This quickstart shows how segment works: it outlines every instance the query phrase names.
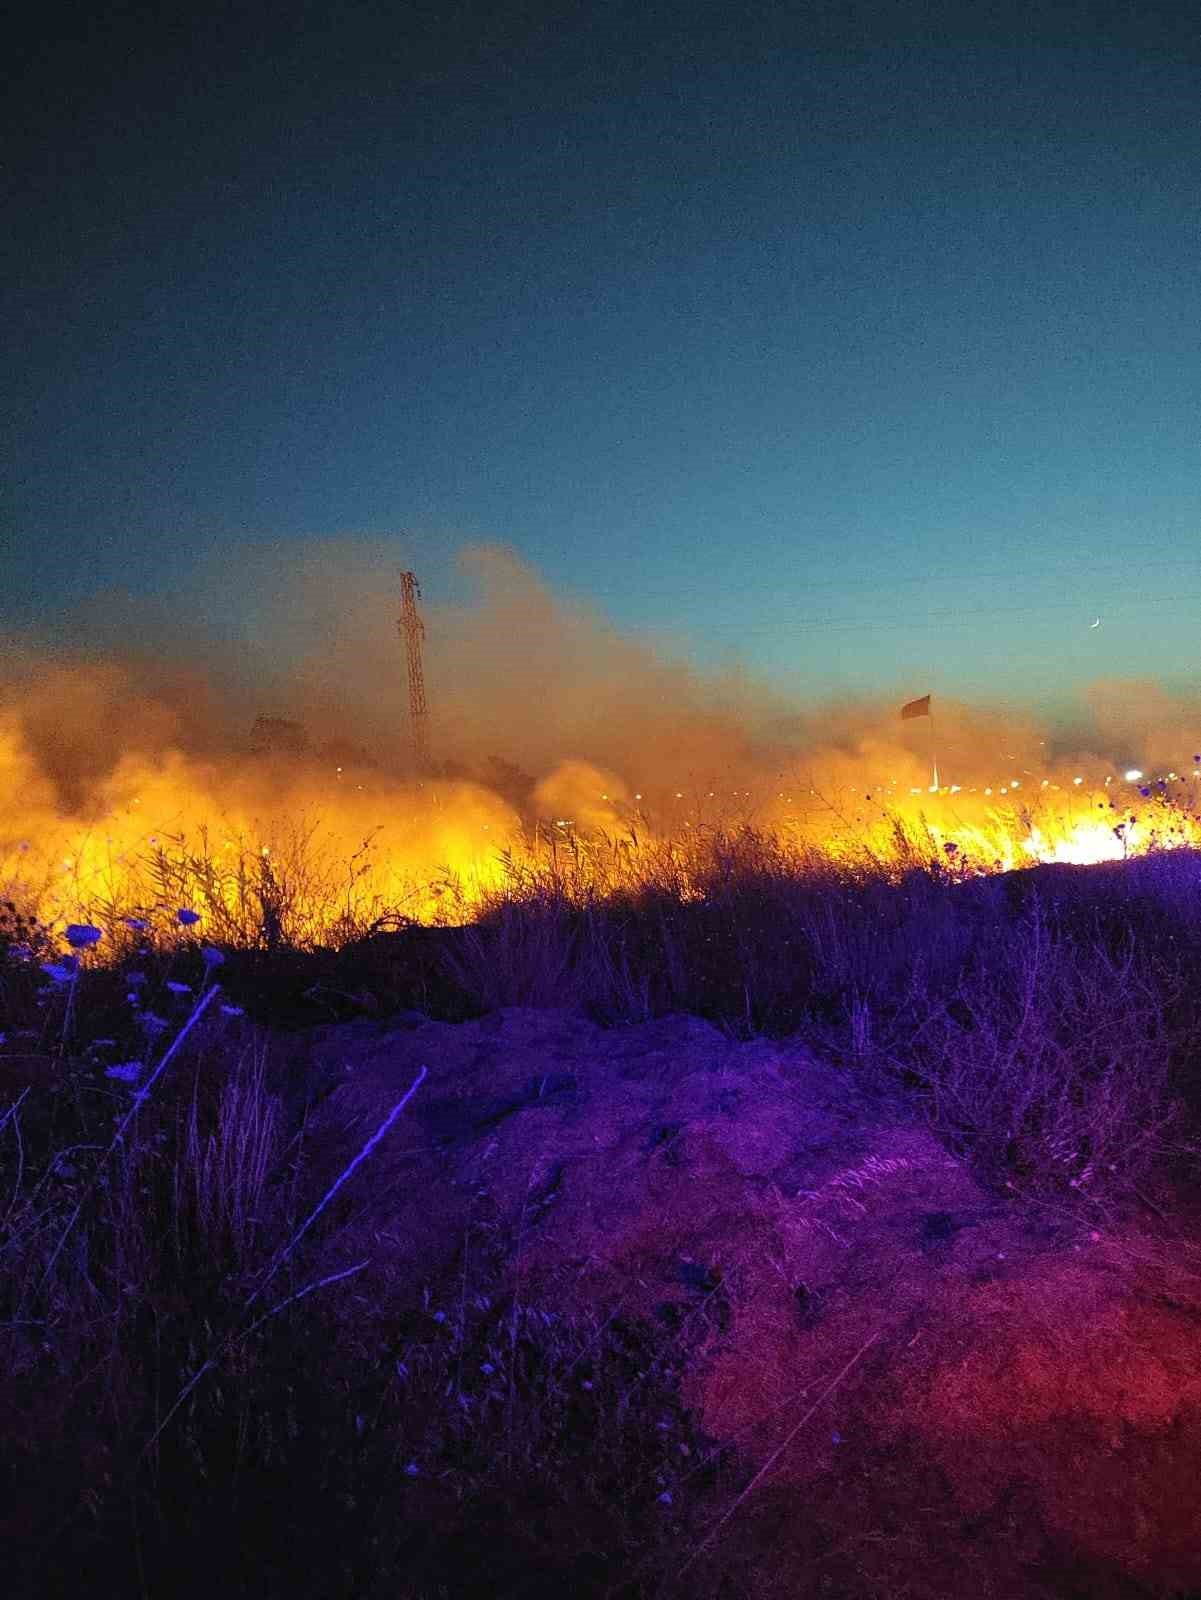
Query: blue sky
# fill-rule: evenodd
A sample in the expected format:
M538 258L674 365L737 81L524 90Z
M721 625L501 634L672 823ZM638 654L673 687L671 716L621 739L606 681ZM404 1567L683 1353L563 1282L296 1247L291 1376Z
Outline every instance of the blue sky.
M351 6L214 11L170 30L150 16L65 21L46 11L20 56L17 132L5 173L12 228L1 263L8 350L0 574L10 623L54 623L114 587L186 607L196 565L229 564L224 627L265 602L238 583L240 550L267 545L285 569L305 541L393 535L433 600L461 597L455 553L480 540L508 545L557 591L710 667L738 662L798 696L935 692L1052 707L1097 678L1138 677L1187 686L1201 667L1201 429L1201 72L1169 27L1127 9L1115 26L1096 8L995 9L983 28L966 7L831 8L660 6L389 8Z

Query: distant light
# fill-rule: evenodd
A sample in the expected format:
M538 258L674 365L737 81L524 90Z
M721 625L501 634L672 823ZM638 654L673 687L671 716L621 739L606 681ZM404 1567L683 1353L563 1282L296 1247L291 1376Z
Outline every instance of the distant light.
M1083 783L1083 779L1081 776L1077 776L1072 779L1074 786L1079 786Z
M1139 780L1143 775L1142 770L1135 768L1127 769L1124 775L1126 780L1132 782Z
M1018 779L1011 779L1010 787L1015 789L1020 787L1020 783Z

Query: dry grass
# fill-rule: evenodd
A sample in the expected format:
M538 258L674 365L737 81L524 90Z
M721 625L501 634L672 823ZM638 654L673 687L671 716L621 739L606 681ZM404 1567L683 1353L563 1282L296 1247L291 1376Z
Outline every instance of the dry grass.
M209 990L195 940L107 929L108 966L88 952L67 981L47 977L48 936L10 910L0 930L0 1406L7 1421L0 1536L18 1561L15 1594L77 1593L82 1572L133 1593L295 1593L422 1600L468 1593L658 1595L749 1483L699 1432L678 1401L681 1341L695 1332L621 1323L576 1327L497 1288L514 1241L480 1220L470 1226L455 1279L427 1286L422 1311L400 1324L356 1289L357 1262L318 1282L304 1273L307 1246L337 1234L336 1211L311 1191L305 1137L267 1087L267 1063L255 1032L221 1007L236 997L237 943L264 946L262 882L240 921L223 927L231 995ZM472 926L438 935L446 981L472 1006L565 1005L607 1022L694 1011L739 1034L800 1032L857 1070L912 1094L936 1126L998 1181L1032 1193L1115 1201L1165 1168L1196 1173L1201 874L1191 853L1021 882L960 882L919 852L899 878L862 861L834 868L747 832L659 854L638 877L615 849L588 864L575 852L513 875ZM736 1538L689 1569L690 1594L748 1594L750 1554ZM304 922L283 896L277 938ZM198 877L163 884L179 905Z

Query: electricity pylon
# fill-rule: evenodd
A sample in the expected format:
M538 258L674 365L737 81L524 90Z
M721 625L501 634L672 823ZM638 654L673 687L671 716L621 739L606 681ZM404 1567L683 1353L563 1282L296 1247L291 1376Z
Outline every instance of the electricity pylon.
M411 745L418 768L423 771L428 765L428 738L427 715L422 659L422 642L424 638L424 627L415 603L422 593L413 571L404 571L401 575L401 614L397 625L405 644L408 676Z

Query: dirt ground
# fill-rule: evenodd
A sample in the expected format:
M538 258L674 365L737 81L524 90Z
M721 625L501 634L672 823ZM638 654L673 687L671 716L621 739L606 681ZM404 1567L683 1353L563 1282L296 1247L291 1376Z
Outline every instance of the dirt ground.
M510 1008L469 1023L360 1023L322 1028L292 1042L282 1074L318 1094L309 1134L322 1169L335 1174L426 1067L429 1075L355 1183L358 1209L336 1247L371 1258L372 1293L402 1307L449 1269L470 1216L488 1213L515 1241L507 1269L522 1298L569 1316L620 1314L705 1329L684 1348L683 1400L708 1437L732 1446L759 1477L710 1547L744 1552L747 1590L758 1598L831 1592L899 1596L1185 1596L1201 1586L1201 1229L1168 1197L1124 1215L1033 1204L986 1183L929 1131L912 1104L862 1087L794 1041L737 1043L691 1016L607 1029L565 1013ZM805 1586L820 1554L821 1588Z

